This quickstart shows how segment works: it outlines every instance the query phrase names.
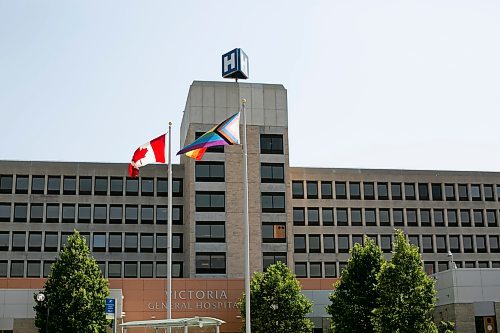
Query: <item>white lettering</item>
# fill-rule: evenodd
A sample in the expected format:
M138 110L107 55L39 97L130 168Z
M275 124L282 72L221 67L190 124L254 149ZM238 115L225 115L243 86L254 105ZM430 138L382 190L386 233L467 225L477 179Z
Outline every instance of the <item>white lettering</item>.
M244 54L242 52L240 57L241 63L241 71L246 74L248 74L248 57Z
M186 291L183 290L179 291L178 295L180 300L181 299L184 300L186 299L185 296L182 296L186 293L184 292Z
M228 56L224 57L224 72L226 72L230 70L230 69L234 69L236 65L235 66L236 55L237 54L233 53Z
M226 299L227 301L227 295L225 290L222 290L220 295L220 299Z
M199 301L200 300L205 298L205 292L202 290L197 290L196 293L196 297Z

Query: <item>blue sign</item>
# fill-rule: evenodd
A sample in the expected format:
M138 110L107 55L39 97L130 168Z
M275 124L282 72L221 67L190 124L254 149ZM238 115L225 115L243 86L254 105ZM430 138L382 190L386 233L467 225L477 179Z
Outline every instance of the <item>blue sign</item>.
M236 48L222 56L222 77L224 78L247 79L249 76L249 63L247 55L240 48Z
M107 298L106 299L105 309L106 319L114 319L115 317L115 299Z

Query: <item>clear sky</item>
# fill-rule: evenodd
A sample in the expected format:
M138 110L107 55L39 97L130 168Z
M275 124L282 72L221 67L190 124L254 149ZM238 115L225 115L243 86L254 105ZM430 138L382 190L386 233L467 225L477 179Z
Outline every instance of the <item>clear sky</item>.
M221 54L240 46L250 58L250 82L283 84L288 91L290 146L290 165L295 166L469 170L500 171L500 0L477 0L277 1L194 1L0 0L0 159L117 162L128 162L137 146L164 132L170 120L174 122L173 150L179 149L179 128L189 87L193 80L221 80L220 58Z

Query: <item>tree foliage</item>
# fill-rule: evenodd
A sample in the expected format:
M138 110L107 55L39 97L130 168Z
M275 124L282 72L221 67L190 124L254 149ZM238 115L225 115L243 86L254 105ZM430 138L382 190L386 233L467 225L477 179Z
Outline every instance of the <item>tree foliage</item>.
M383 264L377 278L378 283L376 290L379 294L373 320L375 332L380 333L411 333L438 332L432 318L435 302L435 295L434 280L423 272L421 258L417 247L409 244L402 231L397 231L395 237L393 258Z
M378 293L376 289L377 281L376 277L384 261L380 247L376 245L372 239L365 237L365 245L356 244L350 251L351 256L346 266L342 272L341 278L335 285L335 290L330 296L331 305L327 306L327 311L331 316L331 327L333 332L338 333L342 333L363 332L368 333L373 332L372 318L373 316L372 312L376 305L376 301L378 297Z
M312 310L312 304L310 300L301 293L300 283L285 264L279 262L268 267L264 273L256 272L251 279L250 292L251 329L253 333L288 333L292 332L297 333L311 333L314 324L304 316ZM238 303L243 321L243 326L242 331L245 332L245 294Z
M36 313L35 324L41 332L45 332L47 323L49 332L54 333L78 332L83 333L98 333L105 332L109 322L105 317L105 300L109 293L108 282L103 276L95 260L91 256L84 237L76 231L68 239L68 243L60 252L59 257L53 265L51 271L42 291L46 298L44 302L38 302L34 307Z
M441 321L438 325L438 332L441 333L455 333L456 331L454 322L448 321Z

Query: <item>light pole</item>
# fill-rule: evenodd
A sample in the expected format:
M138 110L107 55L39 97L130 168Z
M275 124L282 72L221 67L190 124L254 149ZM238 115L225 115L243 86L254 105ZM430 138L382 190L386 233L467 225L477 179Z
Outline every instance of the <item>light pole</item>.
M451 267L452 271L453 269L457 269L456 265L453 259L453 253L450 251L448 251L448 256L451 260Z
M46 320L46 333L49 333L49 302L47 297L47 301L45 303L46 298L45 294L44 294L40 292L36 295L36 299L37 301L46 305L46 310L47 308L46 315L47 313Z

